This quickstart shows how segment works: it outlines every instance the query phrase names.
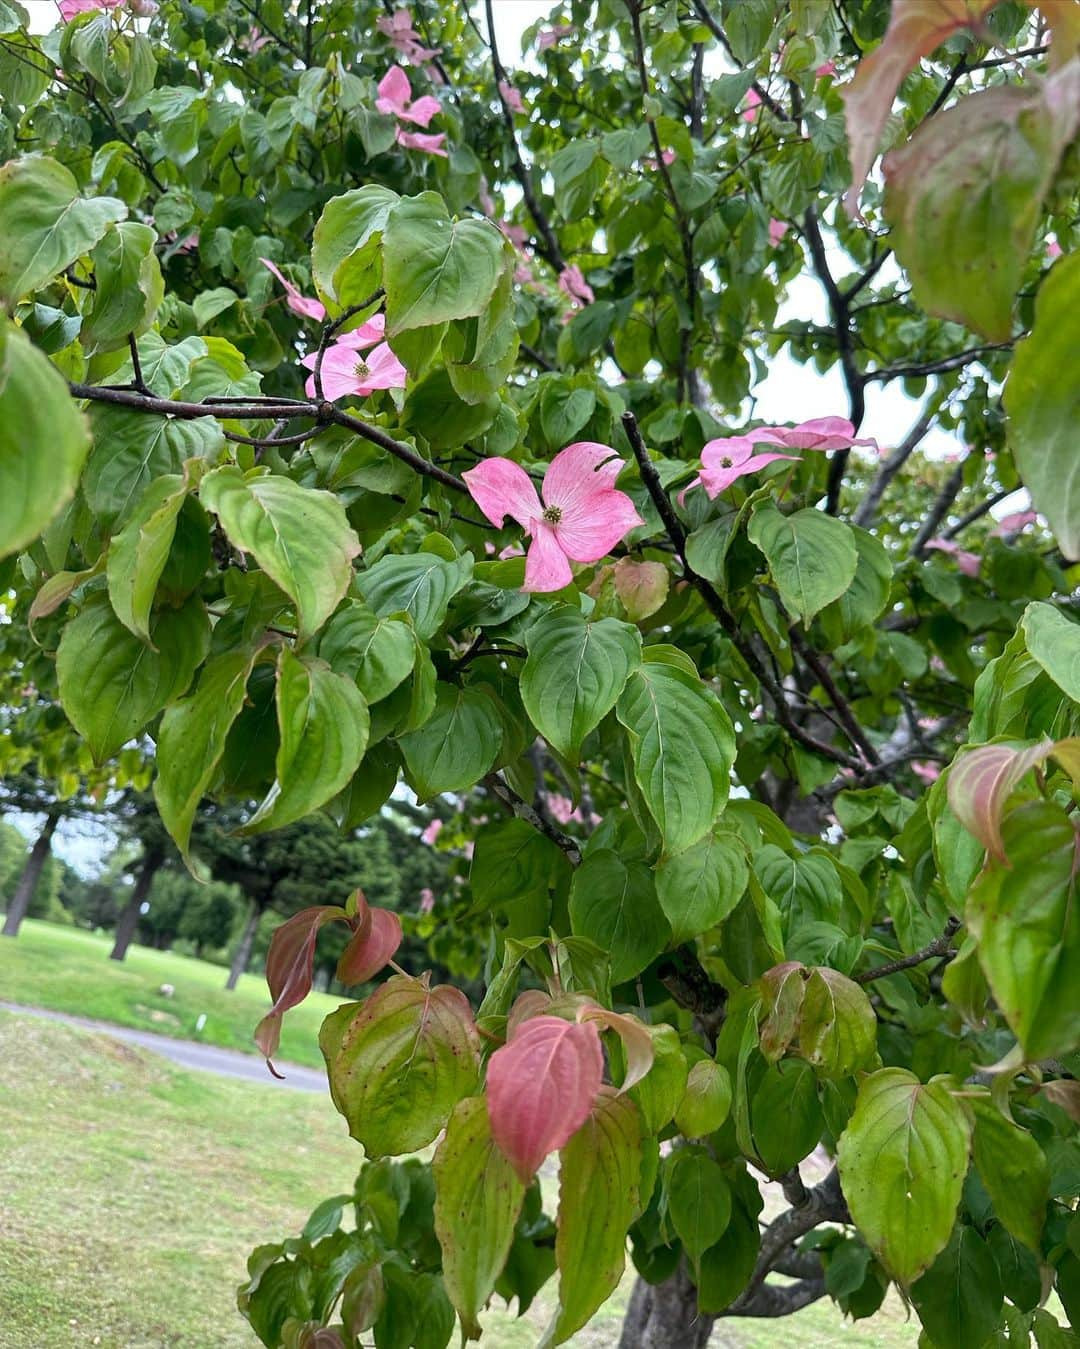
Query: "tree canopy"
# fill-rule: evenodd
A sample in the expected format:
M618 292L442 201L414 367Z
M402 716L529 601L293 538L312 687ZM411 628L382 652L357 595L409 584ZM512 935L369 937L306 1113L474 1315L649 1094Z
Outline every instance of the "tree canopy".
M1080 926L1075 899L1080 778L1078 166L1080 3L1070 0L569 0L503 51L494 4L361 0L61 0L55 31L35 34L16 0L0 3L0 581L4 771L55 783L58 797L152 783L160 819L194 877L210 875L194 824L208 797L236 813L236 864L295 843L312 861L266 959L273 1008L258 1030L267 1057L325 948L343 982L378 987L328 1017L321 1036L332 1097L365 1155L355 1189L319 1206L301 1235L254 1251L238 1305L268 1349L436 1348L477 1334L492 1295L527 1306L549 1279L558 1293L544 1345L560 1345L588 1322L623 1277L628 1244L637 1276L622 1344L704 1344L717 1317L781 1317L828 1295L852 1318L873 1316L893 1283L916 1309L928 1347L1075 1343L1080 1324ZM349 855L325 845L330 823L348 836L403 794L434 812L387 848L446 850L449 877L438 895L424 870L422 935L449 983L398 968L396 906L344 885ZM775 366L821 376L815 405L759 416L761 385ZM872 412L891 389L908 420L882 429ZM778 1181L788 1207L762 1224L763 1180ZM537 1174L558 1164L556 1206L547 1212ZM829 1169L809 1184L799 1165L816 1153Z

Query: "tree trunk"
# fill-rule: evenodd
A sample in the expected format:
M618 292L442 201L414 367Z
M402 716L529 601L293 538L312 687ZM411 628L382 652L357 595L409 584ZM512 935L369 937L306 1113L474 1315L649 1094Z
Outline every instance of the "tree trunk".
M158 848L146 853L136 880L130 900L121 914L116 928L114 944L109 958L120 962L125 958L128 948L135 935L142 905L146 900L154 877L164 861L164 852Z
M234 990L241 976L246 970L251 957L251 953L262 912L258 905L253 903L230 969L229 975L225 986L227 990Z
M16 937L28 909L45 863L51 851L51 842L59 821L59 815L48 815L44 827L33 845L7 909L2 935Z
M683 1262L673 1274L659 1285L650 1285L639 1277L636 1281L624 1321L618 1349L706 1349L715 1318L698 1312L696 1289L686 1271Z

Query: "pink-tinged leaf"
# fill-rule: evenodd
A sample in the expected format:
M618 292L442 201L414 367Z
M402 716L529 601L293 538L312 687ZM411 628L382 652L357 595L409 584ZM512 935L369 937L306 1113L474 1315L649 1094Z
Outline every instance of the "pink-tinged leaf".
M950 808L966 829L982 843L993 860L1008 865L1001 833L1001 822L1005 804L1009 796L1030 769L1044 762L1053 750L1053 742L1047 739L1033 746L1021 749L1009 744L987 744L962 754L955 760L949 774L947 792Z
M284 1013L304 1000L311 988L315 947L318 932L324 924L334 921L350 921L344 908L337 906L318 906L303 910L281 924L272 935L266 962L266 979L274 1001L271 1011L261 1020L254 1033L254 1038L273 1073L271 1060L278 1048L281 1024Z
M785 962L765 972L759 981L762 992L762 1016L759 1035L761 1054L770 1062L775 1062L782 1058L797 1035L809 969L799 962Z
M398 915L383 908L370 908L369 921L363 929L356 931L339 959L336 976L341 983L348 986L367 982L386 966L398 949L402 940L402 927Z
M619 1094L627 1092L649 1072L654 1060L654 1044L647 1027L635 1017L629 1014L621 1014L599 1006L582 1007L577 1014L578 1023L594 1023L617 1034L621 1039L626 1060L626 1070L623 1082L618 1090Z
M616 592L630 619L635 622L642 621L658 611L667 599L670 583L670 573L663 563L650 561L638 562L628 558L619 558L614 567L614 579Z
M929 55L954 32L979 20L996 4L998 0L894 0L887 32L880 46L860 63L853 81L843 89L852 176L852 184L844 199L849 216L857 217L859 195L874 161L893 101L903 79L923 57Z
M548 1154L562 1147L585 1122L602 1084L603 1059L598 1030L592 1023L578 1024L552 1016L537 1016L519 1026L508 1043L492 1054L487 1073L487 1099L493 1137L521 1179L527 1184Z
M1065 1111L1075 1123L1080 1124L1080 1081L1068 1079L1046 1081L1041 1088L1041 1095L1052 1103Z
M506 1029L507 1037L512 1038L521 1024L532 1018L550 1013L554 1001L549 994L539 989L527 989L518 996L513 1005L508 1016Z
M530 531L541 513L542 508L536 487L524 469L512 460L501 458L487 458L462 475L471 496L491 523L501 528L506 516L512 517L525 531Z

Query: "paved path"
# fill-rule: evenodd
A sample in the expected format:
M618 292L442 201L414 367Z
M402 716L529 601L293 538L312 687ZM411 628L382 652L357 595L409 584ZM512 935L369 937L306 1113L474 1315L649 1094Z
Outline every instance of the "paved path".
M35 1008L0 1000L0 1010L55 1020L104 1034L148 1049L162 1055L185 1068L205 1071L236 1079L253 1080L263 1084L313 1092L327 1093L325 1072L297 1065L277 1063L278 1070L285 1075L284 1081L274 1082L262 1059L257 1056L193 1041L188 1041L51 1010Z

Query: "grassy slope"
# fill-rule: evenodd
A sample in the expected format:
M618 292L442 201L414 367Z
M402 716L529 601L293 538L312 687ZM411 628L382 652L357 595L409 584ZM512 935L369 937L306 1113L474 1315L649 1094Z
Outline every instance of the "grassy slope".
M26 920L16 940L0 940L0 998L250 1052L257 1052L251 1038L255 1025L269 1008L270 1000L263 976L244 975L235 991L225 991L226 969L195 959L132 944L123 963L108 960L112 938L40 921ZM279 1058L283 1061L322 1067L317 1037L323 1018L340 1004L341 999L315 993L285 1017ZM172 984L176 993L169 999L158 992L163 984ZM196 1034L195 1025L200 1013L208 1017L202 1032Z
M326 1195L349 1189L361 1155L326 1099L182 1071L152 1055L100 1036L0 1012L0 1053L6 1087L0 1097L0 1349L76 1349L83 1345L117 1349L258 1349L233 1303L252 1246L298 1232L311 1208ZM903 1323L897 1307L873 1325L844 1326L830 1304L822 1303L783 1323L720 1322L712 1341L716 1349L899 1349L915 1345L915 1328ZM555 1290L551 1285L521 1321L499 1310L487 1313L485 1343L495 1349L531 1349L553 1308ZM630 1275L591 1325L572 1340L572 1349L613 1349L631 1281Z

